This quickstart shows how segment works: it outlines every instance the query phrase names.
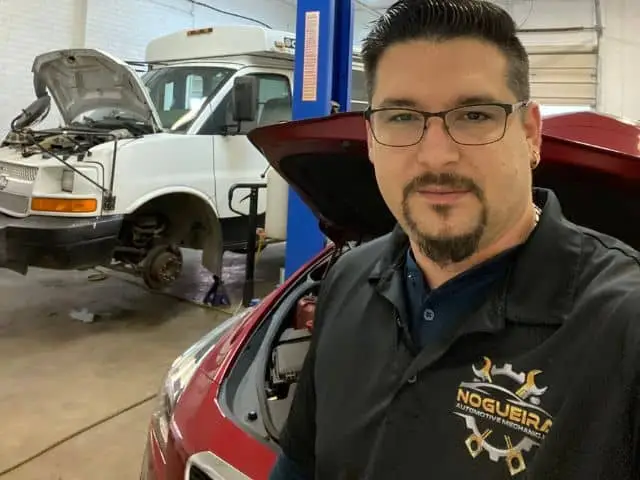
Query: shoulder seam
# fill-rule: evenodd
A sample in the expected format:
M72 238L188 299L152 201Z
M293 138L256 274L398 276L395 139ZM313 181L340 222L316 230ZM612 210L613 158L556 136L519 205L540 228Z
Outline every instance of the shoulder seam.
M616 251L620 253L635 262L640 269L640 257L633 255L629 252L619 246L611 245L606 244L599 236L589 232L583 230L582 233L586 236L593 239L606 249ZM633 247L628 246L632 249Z

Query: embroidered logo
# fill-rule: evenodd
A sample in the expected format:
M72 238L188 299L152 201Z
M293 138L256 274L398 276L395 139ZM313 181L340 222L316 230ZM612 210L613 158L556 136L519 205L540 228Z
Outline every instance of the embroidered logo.
M484 357L484 364L479 368L472 366L474 377L471 382L462 382L458 388L454 414L462 418L470 434L464 442L471 456L475 459L485 452L491 461L496 462L503 460L512 477L526 470L525 454L539 445L551 428L553 421L552 416L541 407L542 399L548 387L536 385L536 377L542 372L538 370L516 373L511 364L505 364L501 367L495 366L489 358Z

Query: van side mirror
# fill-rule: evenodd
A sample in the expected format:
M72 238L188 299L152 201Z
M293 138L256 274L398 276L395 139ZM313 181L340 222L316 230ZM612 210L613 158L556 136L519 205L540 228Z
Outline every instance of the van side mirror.
M257 115L258 99L258 79L252 75L235 78L232 93L232 109L233 121L239 123L245 121L254 121Z

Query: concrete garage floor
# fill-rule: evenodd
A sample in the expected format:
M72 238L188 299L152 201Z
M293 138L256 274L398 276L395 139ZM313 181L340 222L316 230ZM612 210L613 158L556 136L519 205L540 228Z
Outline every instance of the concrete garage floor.
M57 272L33 270L25 277L0 269L0 479L5 480L125 480L138 478L149 416L154 406L149 398L157 392L166 369L178 354L235 310L241 300L244 275L244 255L226 255L224 278L233 306L217 309L198 306L182 298L202 299L210 283L199 267L199 256L194 252L185 252L185 271L182 279L169 294L152 293L141 287L139 282L121 274L110 274L100 281L88 280L94 272ZM284 255L284 246L274 245L264 251L257 266L256 296L262 296L276 285ZM99 315L93 323L85 323L71 318L70 311L83 308Z

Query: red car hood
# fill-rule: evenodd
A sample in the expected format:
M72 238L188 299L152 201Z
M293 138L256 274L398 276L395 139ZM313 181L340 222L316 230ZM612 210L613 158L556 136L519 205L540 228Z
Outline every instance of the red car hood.
M365 124L361 112L335 114L327 117L278 124L254 129L247 137L265 156L273 168L287 181L319 218L323 231L333 240L337 242L381 235L390 231L395 223L378 190L372 166L368 159ZM627 195L637 197L640 190L640 127L608 116L587 112L549 117L544 120L542 158L541 166L536 172L535 181L537 185L565 191L565 195L558 193L562 203L567 199L574 220L622 236L619 230L603 223L604 219L594 218L592 209L584 204L590 200L579 193L585 190L592 202L596 192L607 196L614 195L612 202L624 201L630 205ZM574 212L575 208L589 213L589 217Z

